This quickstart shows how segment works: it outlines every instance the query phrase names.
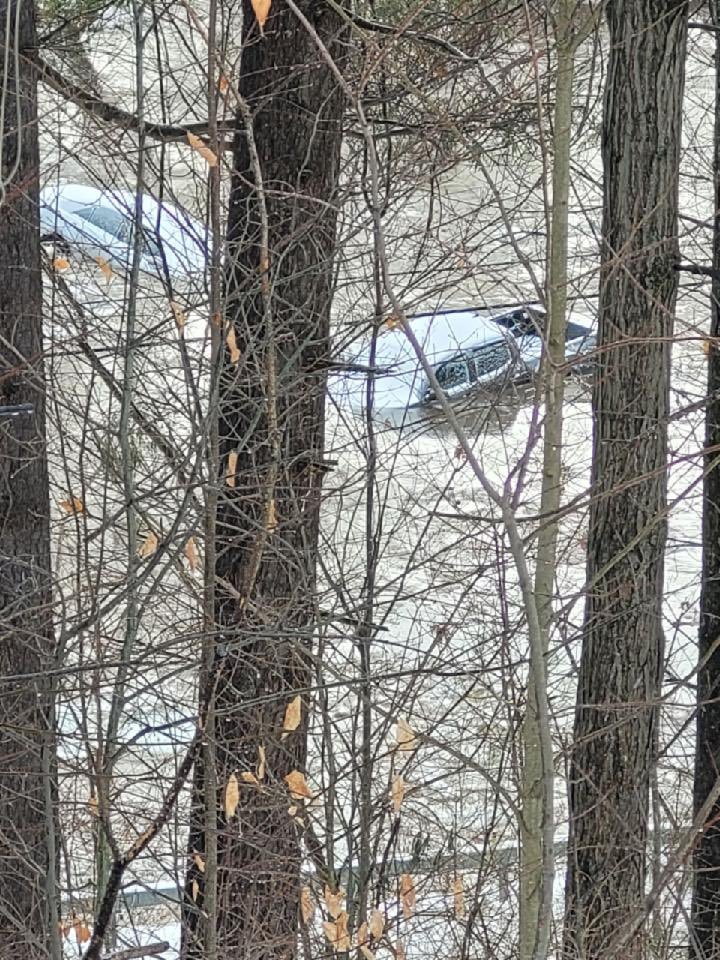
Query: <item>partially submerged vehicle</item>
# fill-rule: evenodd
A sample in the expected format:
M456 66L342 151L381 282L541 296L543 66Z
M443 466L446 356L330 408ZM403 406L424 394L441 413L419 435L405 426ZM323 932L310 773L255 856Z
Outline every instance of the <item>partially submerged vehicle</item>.
M112 189L103 190L77 183L62 183L42 188L40 195L41 239L67 254L75 252L106 261L113 270L127 271L132 263L136 216L136 194ZM206 268L207 256L204 226L179 207L143 193L139 267L144 273L159 277L188 280L202 276Z
M509 388L528 383L539 370L543 351L546 321L545 311L536 304L519 304L501 312L481 308L473 309L442 310L414 315L408 320L448 401L454 402L495 399ZM398 325L383 331L377 339L374 360L366 347L358 359L359 365L372 366L375 371L374 408L387 419L414 419L439 407L438 397L402 328ZM596 345L596 334L591 323L571 315L566 327L565 360L568 372L586 374L592 365L592 353ZM353 408L362 409L365 403L365 393L357 384L351 391Z

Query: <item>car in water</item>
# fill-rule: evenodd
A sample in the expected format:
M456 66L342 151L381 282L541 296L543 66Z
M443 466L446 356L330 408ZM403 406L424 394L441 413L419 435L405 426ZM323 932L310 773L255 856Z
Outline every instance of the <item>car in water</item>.
M546 313L538 304L519 304L500 311L478 308L441 310L413 315L408 321L426 356L438 384L450 402L495 400L509 389L528 383L539 372L545 339ZM357 368L371 367L375 372L373 407L381 415L395 420L398 415L406 421L440 408L439 399L400 324L390 323L377 337L374 356L367 345L352 361ZM565 359L568 373L585 374L592 369L596 335L592 321L571 314L566 326ZM356 383L350 392L354 409L365 408L365 391Z
M41 238L43 242L52 242L57 250L70 255L74 252L105 261L114 271L127 271L132 264L136 217L136 195L131 192L109 189L101 189L77 183L63 183L44 187L40 193ZM199 278L205 273L207 259L205 227L178 206L143 193L141 222L142 226L139 267L143 272L160 278L169 277L174 280Z

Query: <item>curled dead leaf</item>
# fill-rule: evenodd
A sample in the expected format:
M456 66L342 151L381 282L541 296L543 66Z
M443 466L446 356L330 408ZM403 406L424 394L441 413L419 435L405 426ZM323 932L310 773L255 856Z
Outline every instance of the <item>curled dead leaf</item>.
M392 331L392 330L401 329L403 325L403 321L401 317L393 313L386 320L384 325L386 329Z
M258 764L256 772L257 778L259 781L264 779L266 770L266 758L265 747L259 744L258 749Z
M301 914L303 921L306 925L310 923L313 918L315 910L315 905L311 890L308 886L303 886L301 890L300 902Z
M464 887L462 876L457 876L454 881L453 886L453 891L454 913L456 919L462 919L465 912Z
M199 562L198 553L194 537L190 537L185 544L184 553L189 566L191 570L197 569Z
M256 776L253 772L249 771L242 771L240 776L243 782L255 785L260 786L259 782Z
M227 485L233 488L235 488L237 467L238 455L236 451L231 451L228 456L228 465L226 477L226 481Z
M334 891L326 884L324 888L324 899L327 910L331 917L337 919L343 911L343 902L345 895L344 891L341 889Z
M393 777L391 789L391 797L395 813L399 813L405 794L406 784L403 775L397 775Z
M196 903L199 892L199 885L198 880L194 879L191 886L191 892L193 901Z
M302 711L302 701L299 694L287 704L284 717L281 739L285 739L288 735L299 727L301 721Z
M184 331L184 329L187 323L187 314L180 305L175 301L170 301L170 304L177 327L180 332Z
M189 145L207 162L209 167L213 167L217 166L218 160L217 156L205 143L201 138L190 132L186 134Z
M105 258L98 256L95 260L101 272L105 278L108 284L113 279L114 273L109 263Z
M72 496L72 498L64 500L59 503L60 508L65 512L69 514L72 513L83 513L85 508L84 503L80 498Z
M85 943L89 941L91 937L91 933L87 924L79 920L74 920L73 926L78 943Z
M400 876L400 896L404 919L409 919L413 916L416 904L416 897L414 881L410 874L405 873Z
M251 4L261 31L264 27L268 17L271 7L272 0L251 0Z
M413 730L405 718L399 717L397 722L396 733L397 749L402 752L411 752L415 750L417 746L417 739Z
M221 73L218 79L218 88L221 94L225 94L229 88L229 82L225 74Z
M152 556L156 551L158 547L158 536L152 531L150 531L138 549L138 556L141 558L146 558Z
M379 940L384 931L385 919L383 912L375 908L371 913L368 928L372 939Z
M206 866L204 858L196 851L193 855L193 861L197 868L200 873L204 873Z
M226 342L230 357L231 363L236 364L238 363L241 357L241 352L237 344L235 326L230 324L226 338Z
M224 802L225 815L227 819L231 819L235 814L239 801L239 783L236 775L233 772L228 779L225 791Z
M299 771L295 770L287 774L284 778L293 799L312 799L312 793L306 781L304 775Z
M55 270L59 272L69 269L70 263L68 259L64 257L57 257L52 260L52 265Z

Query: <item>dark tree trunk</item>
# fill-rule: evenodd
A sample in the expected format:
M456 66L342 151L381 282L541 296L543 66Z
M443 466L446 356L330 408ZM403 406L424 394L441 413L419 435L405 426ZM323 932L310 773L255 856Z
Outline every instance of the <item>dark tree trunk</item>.
M223 480L217 516L216 660L207 686L213 699L217 778L217 958L292 958L297 938L302 828L287 811L295 803L302 818L302 801L293 801L283 778L293 770L306 771L307 697L303 694L303 719L298 729L282 739L283 717L289 700L310 686L316 563L324 438L324 403L335 246L343 101L337 80L305 28L282 2L275 2L261 38L249 2L245 1L240 90L250 107L267 211L269 264L264 262L261 196L242 118L238 117L228 231L230 265L226 272L226 318L234 329L240 357L236 364L227 348L223 357L219 418L221 476L225 478L236 455L232 486ZM192 861L188 876L184 923L184 955L190 958L204 955L202 912L207 874ZM336 61L343 62L347 35L341 18L325 3L307 0L299 5ZM191 854L206 852L203 764L196 766L194 819L190 842ZM232 773L241 781L238 813L228 820L223 812L223 794ZM260 787L242 782L242 773L257 773L259 746L265 749L267 771Z
M51 856L49 852L48 808L51 737L49 683L42 675L52 664L53 634L52 630L48 478L45 439L45 413L38 199L38 149L36 86L30 71L16 54L35 44L34 4L28 0L0 0L0 32L3 50L0 75L4 114L0 143L0 286L0 958L47 958L54 908L47 895L52 888Z
M627 939L644 897L649 781L655 760L653 743L663 662L662 611L667 489L666 461L670 347L676 291L677 203L687 19L687 4L665 0L610 0L607 11L610 45L602 140L604 167L603 237L599 311L599 359L593 398L594 422L592 484L587 571L588 583L570 782L570 834L565 935L565 957L591 960L605 956L612 943ZM642 957L643 937L638 933L626 943L620 956Z
M720 469L716 466L720 452L720 347L711 341L708 360L708 401L706 411L706 445L704 489L703 493L702 574L698 655L700 665L697 682L697 730L694 785L695 815L699 813L720 775ZM709 825L699 839L694 853L693 892L691 921L690 955L707 960L720 957L720 803L716 803L709 818ZM715 217L713 243L713 273L711 307L711 337L720 337L720 34L716 34L715 75L716 85L714 163ZM720 27L720 0L710 0L714 25Z

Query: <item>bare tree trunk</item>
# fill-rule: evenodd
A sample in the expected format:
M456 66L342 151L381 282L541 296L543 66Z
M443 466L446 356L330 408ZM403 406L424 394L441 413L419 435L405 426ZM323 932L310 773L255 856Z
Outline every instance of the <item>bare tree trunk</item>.
M548 314L545 355L543 365L545 408L543 439L543 471L541 495L541 526L538 536L534 589L543 648L547 652L552 624L558 529L557 515L560 505L561 489L565 343L567 296L568 215L570 182L569 170L572 129L572 105L574 62L576 42L571 32L572 0L560 0L556 8L556 74L552 145L552 211L547 273L547 302ZM542 761L535 678L531 669L528 682L527 706L522 729L523 753L520 846L519 939L519 960L531 960L536 949L543 878L543 825L545 816Z
M664 0L610 0L607 8L610 44L602 146L605 173L598 368L593 397L594 423L592 485L588 555L588 585L570 783L571 830L567 882L565 956L592 959L607 956L610 946L639 910L644 896L650 776L655 759L654 738L663 663L662 610L667 490L666 462L670 347L677 282L677 200L687 20L687 3ZM641 931L623 955L641 958L645 940Z
M0 74L0 661L0 931L0 957L34 960L57 954L58 944L54 859L51 851L54 784L51 689L45 672L52 666L53 634L51 599L48 477L45 440L45 407L38 199L38 153L36 85L20 53L35 45L34 4L28 0L0 0L1 47Z
M717 341L711 339L708 360L705 473L703 494L702 561L702 578L698 653L699 663L697 686L697 726L694 783L694 813L698 815L720 774L720 471L717 466L720 455L720 348ZM694 852L690 944L690 955L708 959L720 957L720 802L716 802L707 827L700 837ZM714 184L715 215L713 241L713 273L711 303L711 338L720 337L720 33L716 33L715 59L716 74L715 107ZM720 0L710 0L712 23L720 29Z
M290 958L295 954L298 922L303 801L292 796L284 779L292 771L305 772L308 697L315 598L315 572L323 465L325 380L335 247L343 97L330 68L320 59L313 38L284 4L275 4L261 37L249 1L244 4L244 41L239 88L247 109L241 104L234 147L234 172L230 204L226 310L229 338L224 355L219 404L220 497L216 537L216 661L204 694L214 713L217 789L217 958ZM194 858L188 874L184 930L184 956L203 956L203 872ZM305 2L302 10L335 59L345 58L346 27L329 5ZM191 856L205 852L202 763L196 769L195 815L191 836ZM282 737L284 712L299 691L302 698L302 719L296 730ZM223 796L234 774L241 787L236 814L223 810Z

